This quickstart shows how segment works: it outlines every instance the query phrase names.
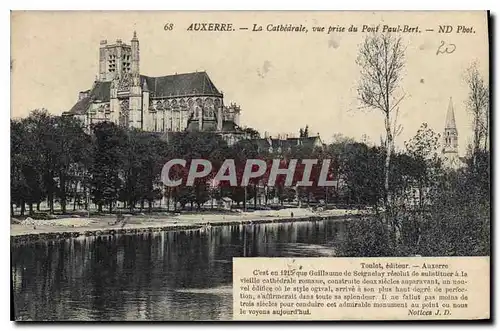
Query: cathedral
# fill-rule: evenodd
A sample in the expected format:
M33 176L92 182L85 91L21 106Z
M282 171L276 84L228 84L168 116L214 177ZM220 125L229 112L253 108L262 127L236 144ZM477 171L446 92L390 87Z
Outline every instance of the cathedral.
M103 121L110 121L119 125L152 132L209 131L219 133L226 139L234 140L243 134L239 127L240 107L235 104L225 105L222 94L214 84L206 72L196 72L154 77L140 75L140 60L139 41L135 31L129 46L118 39L114 44L110 44L105 40L100 41L99 56L99 74L91 89L80 92L76 104L64 115L76 117L83 122L85 127Z

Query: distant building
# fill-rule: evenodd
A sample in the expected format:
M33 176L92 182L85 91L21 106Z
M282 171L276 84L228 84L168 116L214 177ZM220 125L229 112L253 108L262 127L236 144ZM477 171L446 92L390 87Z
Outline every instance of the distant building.
M450 97L448 106L446 116L442 140L442 147L441 160L442 158L444 168L449 169L457 169L464 166L465 163L463 158L459 156L458 146L458 135L452 98ZM410 185L404 193L402 202L409 208L424 207L429 206L431 202L429 194L430 192L430 187L419 187L415 185Z
M271 153L282 153L291 151L294 147L303 146L310 147L311 149L323 147L323 143L318 133L318 136L296 138L298 137L275 138L269 137L257 139L255 140L258 146L258 151L265 151Z
M233 200L227 197L222 197L219 201L219 207L226 210L230 210L233 202Z
M113 44L108 44L106 40L101 41L99 51L99 75L91 88L79 93L78 102L64 115L73 116L79 119L89 128L91 124L105 121L109 121L125 127L130 127L152 132L175 132L187 130L192 131L211 131L224 134L225 139L236 141L241 133L239 129L241 108L233 103L228 106L224 104L223 95L216 87L206 72L195 72L153 77L140 74L139 41L135 32L129 46L119 39Z
M456 126L454 110L453 105L452 99L450 96L446 117L442 143L443 145L442 153L443 163L446 168L458 169L464 165L463 158L459 158L458 145L458 131Z

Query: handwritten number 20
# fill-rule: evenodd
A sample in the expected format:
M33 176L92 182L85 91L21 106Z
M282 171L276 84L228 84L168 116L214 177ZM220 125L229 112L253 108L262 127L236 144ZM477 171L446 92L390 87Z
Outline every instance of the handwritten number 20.
M441 41L441 43L437 50L436 55L443 54L449 54L453 53L456 49L456 45L454 44L448 44L446 45L444 41Z

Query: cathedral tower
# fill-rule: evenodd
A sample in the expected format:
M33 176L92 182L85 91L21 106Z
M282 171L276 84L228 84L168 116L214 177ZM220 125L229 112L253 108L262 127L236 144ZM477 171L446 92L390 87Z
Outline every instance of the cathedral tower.
M138 61L139 63L138 54L138 47L139 47L137 38L135 36L135 44L133 41L132 46L123 43L121 39L117 39L115 44L109 44L106 39L100 42L99 56L99 81L110 81L116 78L120 79L123 75L132 71L132 64L134 59L133 54L133 46L135 46L136 50L135 54L137 55L136 60L137 73L139 72Z
M453 105L452 99L450 96L449 103L446 118L443 139L443 154L446 166L454 167L458 160L458 132L456 126L454 110Z

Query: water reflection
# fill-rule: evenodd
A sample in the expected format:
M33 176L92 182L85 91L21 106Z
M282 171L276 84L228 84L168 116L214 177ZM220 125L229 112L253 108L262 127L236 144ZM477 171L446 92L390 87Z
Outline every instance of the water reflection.
M336 221L227 226L194 231L166 232L153 234L125 235L70 239L65 241L41 242L12 246L12 276L17 320L218 320L231 319L232 303L231 285L232 275L232 257L251 256L279 257L296 256L334 256L334 251L330 244L343 233L344 223Z

